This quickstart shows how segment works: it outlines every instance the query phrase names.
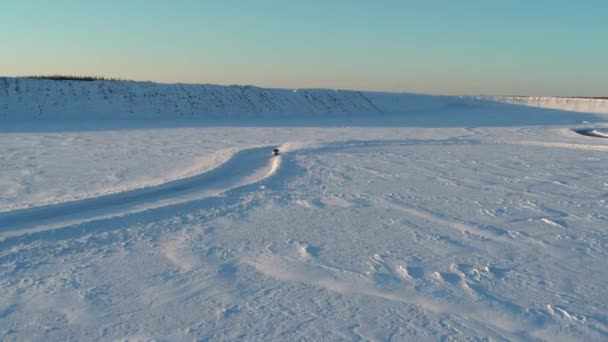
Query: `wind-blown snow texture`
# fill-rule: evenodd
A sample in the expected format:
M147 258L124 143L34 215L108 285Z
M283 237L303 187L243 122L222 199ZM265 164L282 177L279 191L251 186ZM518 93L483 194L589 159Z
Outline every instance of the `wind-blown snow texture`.
M244 87L160 85L142 83L60 82L7 79L7 95L0 95L3 118L0 122L0 341L129 340L189 341L196 340L476 340L605 341L608 337L608 293L605 261L608 257L608 181L606 115L554 111L459 98L320 90L295 92ZM249 125L239 123L249 115L267 117L304 116L308 125L274 125L262 118ZM199 124L188 127L173 124L182 112L197 116ZM378 117L394 114L400 119L381 127ZM85 124L83 119L108 119L105 125ZM231 117L232 125L217 124L214 117ZM353 115L368 118L351 127ZM283 153L278 158L269 155L277 145ZM136 124L122 120L132 112ZM326 115L339 119L327 126ZM183 89L198 94L187 98Z

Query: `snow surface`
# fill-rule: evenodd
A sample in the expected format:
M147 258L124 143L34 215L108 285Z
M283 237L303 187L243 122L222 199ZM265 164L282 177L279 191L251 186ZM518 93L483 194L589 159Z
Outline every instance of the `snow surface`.
M538 97L512 96L510 97L480 97L480 99L491 100L495 101L543 108L557 109L578 112L596 113L603 114L608 114L608 98L580 98L558 97Z
M593 137L606 138L608 138L608 131L604 129L576 129L574 131L580 134Z
M491 340L602 341L608 339L608 292L606 282L608 203L608 139L579 134L573 130L606 131L606 116L539 109L470 99L375 93L374 104L386 110L366 113L363 106L342 116L309 114L305 109L275 113L254 109L257 120L247 120L245 112L216 112L231 117L219 122L202 110L199 121L177 120L168 108L154 123L138 108L130 122L119 120L124 102L83 100L77 107L70 98L54 97L46 103L65 103L65 107L44 107L41 119L26 110L30 104L17 105L0 123L0 339L9 341L90 340L149 340L172 341L213 340ZM180 86L142 84L177 92ZM275 146L283 151L280 157L269 156ZM13 107L17 95L4 96ZM316 90L321 99L332 91ZM411 106L399 112L398 101ZM36 81L22 80L32 90ZM84 116L94 121L66 120ZM132 82L111 87L136 87ZM229 93L239 88L217 87ZM49 82L49 92L60 92ZM87 110L99 103L99 112ZM98 87L94 83L72 87Z
M410 115L409 124L428 124L429 114L434 117L439 112L444 111L457 117L451 119L441 116L433 125L447 125L456 120L461 124L470 120L471 115L490 116L482 124L507 125L516 122L521 124L526 116L531 116L524 123L535 124L545 122L548 111L538 118L538 113L500 102L603 114L608 114L608 100L592 99L513 97L469 97L435 96L405 93L394 93L317 89L301 89L297 91L286 89L269 89L250 86L228 86L185 84L164 84L141 82L93 81L61 81L0 77L0 120L20 121L43 120L131 120L154 119L204 119L226 120L234 125L234 119L253 119L258 123L260 118L292 121L314 118L333 118L348 120L359 117L376 119L392 115ZM573 116L564 113L553 112L553 123Z

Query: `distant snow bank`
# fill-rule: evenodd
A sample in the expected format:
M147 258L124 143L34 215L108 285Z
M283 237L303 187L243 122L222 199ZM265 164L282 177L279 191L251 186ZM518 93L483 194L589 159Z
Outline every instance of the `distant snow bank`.
M522 96L512 97L479 97L482 99L513 104L530 106L542 108L562 110L577 112L601 114L608 114L608 99L592 98L579 98L557 97L526 97Z
M202 84L165 84L146 82L116 81L81 81L63 80L59 81L27 78L0 77L0 121L29 120L46 120L67 119L71 120L178 119L227 119L268 118L277 119L292 118L296 119L358 116L373 117L388 114L414 114L429 120L428 114L458 114L462 116L481 111L484 115L490 113L498 118L507 112L511 115L517 108L511 104L602 114L608 114L608 100L568 98L435 96L419 94L320 89L271 89L252 86L226 86ZM453 119L454 115L449 118L444 115L441 120Z
M296 115L300 117L352 114L362 114L369 115L429 109L440 109L451 105L458 98L400 93L386 93L340 90L316 89L301 89L297 91L285 89L269 89L252 86L233 86L182 84L164 84L145 82L115 81L60 81L5 77L0 79L0 120L7 119L27 120L34 119L104 119L199 118L268 117L279 118Z

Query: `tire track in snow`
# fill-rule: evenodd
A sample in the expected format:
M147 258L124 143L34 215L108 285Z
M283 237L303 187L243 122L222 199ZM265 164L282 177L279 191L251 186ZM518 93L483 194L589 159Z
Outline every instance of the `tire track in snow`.
M257 182L276 173L280 165L281 157L269 157L270 146L241 150L225 163L202 174L149 187L86 199L0 213L0 240L14 236L53 229L62 226L88 222L99 219L108 218L217 195L241 186Z
M86 199L0 213L0 241L30 233L42 232L68 226L116 217L219 195L242 186L258 182L277 173L282 157L270 158L268 152L274 147L266 146L240 151L225 163L202 174L149 187ZM317 143L288 143L281 146L282 152L306 154L395 145L401 146L430 145L478 144L479 140L472 140L456 138L447 139L415 140L357 140Z

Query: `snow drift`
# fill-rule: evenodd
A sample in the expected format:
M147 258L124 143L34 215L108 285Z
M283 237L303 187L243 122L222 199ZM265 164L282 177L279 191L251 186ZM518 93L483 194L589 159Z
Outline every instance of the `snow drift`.
M608 138L608 132L605 131L600 129L575 129L574 132L587 136L601 138Z
M456 98L398 93L380 93L356 91L317 89L294 90L280 89L268 89L251 86L234 86L179 84L163 84L147 82L113 81L62 81L0 77L0 119L118 119L135 118L140 119L161 118L165 119L180 118L227 118L256 116L278 117L293 114L303 116L353 114L379 114L413 110L441 108L460 101Z
M443 123L473 115L476 123L481 118L489 124L497 124L505 120L505 114L510 116L506 123L522 121L514 120L515 113L528 124L535 124L546 121L544 112L537 110L531 111L528 106L602 114L608 114L608 100L601 99L440 96L406 93L374 92L348 90L308 89L295 90L262 88L253 86L227 86L203 84L164 84L148 82L116 81L97 80L93 81L55 80L0 77L0 121L68 119L72 120L159 119L228 119L267 118L282 119L331 118L364 116L370 118L395 114L406 114L409 120L427 123L430 119ZM562 113L563 119L572 119ZM553 122L559 113L554 113Z
M586 98L564 97L532 97L516 96L514 97L483 97L482 99L513 104L552 109L564 110L578 112L604 114L608 114L608 98Z

